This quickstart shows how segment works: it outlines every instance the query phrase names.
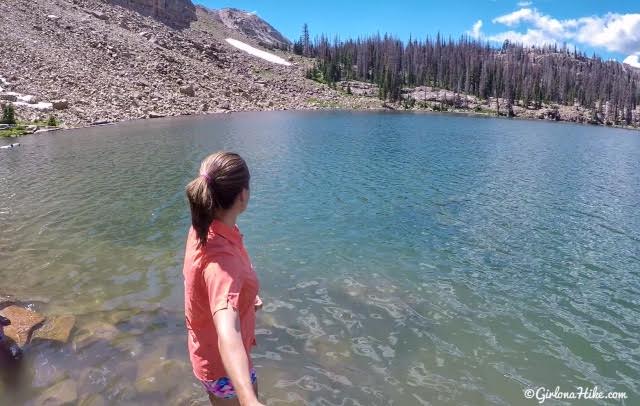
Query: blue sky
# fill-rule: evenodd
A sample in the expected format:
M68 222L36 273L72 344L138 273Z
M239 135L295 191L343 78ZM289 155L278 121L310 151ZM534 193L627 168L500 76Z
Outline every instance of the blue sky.
M532 44L555 42L565 42L589 53L595 52L605 58L613 58L640 66L640 0L597 1L593 0L570 1L552 0L523 1L509 0L421 1L417 0L391 1L372 0L368 1L328 0L321 1L289 0L268 1L260 0L218 1L212 0L194 0L210 8L234 7L258 14L291 40L299 37L302 24L307 22L312 36L322 33L343 38L362 36L373 33L393 33L401 38L434 36L438 31L446 36L457 37L464 33L500 44L505 39Z

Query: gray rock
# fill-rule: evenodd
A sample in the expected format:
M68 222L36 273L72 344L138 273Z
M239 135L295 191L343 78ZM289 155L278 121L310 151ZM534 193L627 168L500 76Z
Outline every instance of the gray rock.
M190 97L194 97L195 95L195 91L192 84L189 85L180 87L180 93L181 93Z
M64 110L68 108L69 107L69 103L68 100L64 99L60 99L58 100L53 100L52 103L54 109L57 110Z
M31 134L35 133L38 129L38 126L36 125L28 125L25 129L25 133L27 134Z
M18 101L17 100L17 96L13 94L0 94L0 100L4 100L14 102Z
M95 10L85 10L88 14L92 15L97 18L101 20L105 20L105 22L108 18L107 15L102 12Z
M148 117L151 118L159 118L166 117L166 115L164 114L159 113L152 111L148 113Z

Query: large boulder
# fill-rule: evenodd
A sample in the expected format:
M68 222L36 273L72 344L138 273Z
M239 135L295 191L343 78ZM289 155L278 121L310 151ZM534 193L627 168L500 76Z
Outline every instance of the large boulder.
M152 111L148 114L149 119L150 118L162 118L166 116L165 114L160 113Z
M60 99L58 100L54 100L51 102L54 110L63 110L68 108L69 107L69 103L68 100L64 99Z
M15 305L12 305L1 310L0 311L0 315L9 319L12 322L10 326L5 327L4 331L5 335L13 340L21 347L22 347L28 343L35 328L39 327L40 324L45 321L45 317L38 313Z

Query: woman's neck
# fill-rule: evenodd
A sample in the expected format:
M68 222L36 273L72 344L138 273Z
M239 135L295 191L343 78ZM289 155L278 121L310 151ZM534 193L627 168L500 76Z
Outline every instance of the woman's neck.
M216 216L216 220L217 219L225 224L231 228L235 226L238 215L230 210L228 211L223 212Z

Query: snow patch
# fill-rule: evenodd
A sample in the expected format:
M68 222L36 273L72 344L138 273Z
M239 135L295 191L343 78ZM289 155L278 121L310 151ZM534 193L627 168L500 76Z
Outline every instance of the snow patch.
M53 110L53 104L49 102L28 103L28 102L19 101L17 102L13 102L12 104L16 106L22 106L38 110L46 111L50 111Z
M3 86L0 86L0 91L7 95L15 96L18 100L10 103L16 106L21 106L33 109L45 111L49 111L53 110L53 104L49 102L38 102L38 97L31 95L25 95L20 93L14 92L5 92ZM0 85L9 86L9 82L4 78L0 76Z
M258 57L264 60L274 63L287 66L291 66L291 63L276 55L256 48L252 46L235 39L230 38L226 38L226 42L233 46L250 54Z

